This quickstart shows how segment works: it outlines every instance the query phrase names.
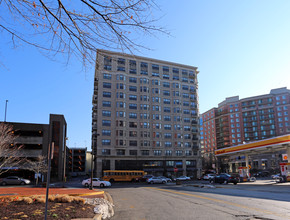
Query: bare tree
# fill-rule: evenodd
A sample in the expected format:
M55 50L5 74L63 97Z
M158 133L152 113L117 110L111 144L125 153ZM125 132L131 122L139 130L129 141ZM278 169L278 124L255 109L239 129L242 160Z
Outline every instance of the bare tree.
M75 55L82 60L83 64L94 63L97 48L110 49L118 49L130 51L137 49L144 46L137 40L140 34L144 34L153 35L157 32L167 33L163 29L154 25L158 19L154 18L153 11L160 10L153 0L76 0L72 1L64 0L40 0L36 1L30 0L0 0L0 30L4 33L9 34L14 45L17 46L22 42L36 47L42 50L47 51L51 56L59 53L66 54L68 58L72 55Z
M46 173L48 169L48 165L47 158L46 156L41 155L37 157L35 161L29 160L26 161L25 165L25 169L30 170L34 172L35 172L36 176L36 185L38 185L38 178L40 173L42 174Z
M22 162L21 151L21 146L19 146L15 143L15 139L18 137L14 135L12 125L11 125L4 123L0 123L0 175L5 172L7 172L9 167L13 167L17 166Z

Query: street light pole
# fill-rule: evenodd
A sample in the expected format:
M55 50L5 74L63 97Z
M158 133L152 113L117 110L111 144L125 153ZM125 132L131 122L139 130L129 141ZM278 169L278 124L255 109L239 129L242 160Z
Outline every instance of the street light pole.
M5 107L5 111L4 122L6 122L7 108L8 99L7 101L6 99Z

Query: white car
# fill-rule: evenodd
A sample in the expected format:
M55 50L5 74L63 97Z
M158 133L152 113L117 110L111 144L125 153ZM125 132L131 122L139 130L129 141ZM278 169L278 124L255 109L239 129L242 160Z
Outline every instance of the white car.
M203 180L209 180L214 178L215 176L215 174L207 174L203 176Z
M111 183L107 181L104 181L99 178L93 178L93 184L94 188L95 186L103 188L101 187L107 187L111 186ZM82 185L86 187L89 187L91 184L91 178L87 179L86 179L82 181Z
M177 178L175 179L177 180L190 180L190 177L185 176L181 176Z

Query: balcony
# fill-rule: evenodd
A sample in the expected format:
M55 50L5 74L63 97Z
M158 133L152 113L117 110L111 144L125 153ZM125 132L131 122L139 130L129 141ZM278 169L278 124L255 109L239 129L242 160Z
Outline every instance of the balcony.
M217 116L221 116L225 114L228 114L228 110L222 110L224 111L217 112Z
M199 123L195 120L191 120L191 125L197 125Z
M194 128L190 130L193 132L196 133L198 132L198 129L196 128Z
M189 78L195 78L195 74L194 73L190 73L189 76Z
M196 89L190 89L190 91L189 89L190 93L196 93ZM196 101L196 97L194 97L195 99Z
M194 137L196 136L192 137L192 140L195 141L199 140L198 137Z

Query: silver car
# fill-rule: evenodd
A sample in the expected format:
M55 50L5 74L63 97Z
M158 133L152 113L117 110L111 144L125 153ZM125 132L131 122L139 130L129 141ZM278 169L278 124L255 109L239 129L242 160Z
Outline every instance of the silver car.
M163 183L163 184L167 183L167 180L165 178L157 177L153 177L148 179L147 178L147 183L150 184L159 183Z
M158 177L166 180L166 182L172 182L172 179L162 176L158 176Z
M11 176L4 178L0 178L0 185L4 185L2 186L9 185L20 185L18 184L23 185L30 184L31 182L30 180L21 178L16 176Z

